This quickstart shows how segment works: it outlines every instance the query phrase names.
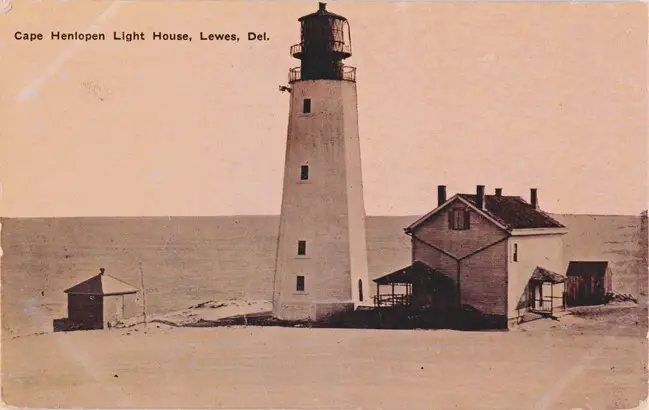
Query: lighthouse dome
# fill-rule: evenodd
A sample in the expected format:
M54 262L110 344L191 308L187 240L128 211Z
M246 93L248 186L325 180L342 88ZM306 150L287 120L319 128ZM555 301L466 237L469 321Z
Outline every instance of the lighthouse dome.
M330 18L342 20L347 20L346 18L337 14L330 12L326 9L326 3L320 2L318 11L299 18L298 21L302 22L303 21L309 19L326 17L324 18Z

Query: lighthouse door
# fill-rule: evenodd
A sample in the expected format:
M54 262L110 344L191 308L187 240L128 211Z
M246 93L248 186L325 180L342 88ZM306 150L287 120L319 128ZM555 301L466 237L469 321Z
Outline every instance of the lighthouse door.
M361 278L360 280L359 278L358 283L359 301L362 302L363 302L363 283Z

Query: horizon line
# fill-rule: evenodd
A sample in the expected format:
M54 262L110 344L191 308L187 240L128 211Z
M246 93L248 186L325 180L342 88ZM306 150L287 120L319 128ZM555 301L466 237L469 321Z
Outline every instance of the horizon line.
M93 215L71 216L0 216L0 220L17 219L70 219L93 218L197 218L234 217L280 217L279 213L275 214L226 214L204 215ZM567 213L545 212L551 215L575 216L610 217L642 217L643 210L636 214L614 214L592 213ZM420 217L426 213L420 214L402 214L398 215L378 214L367 214L366 217Z

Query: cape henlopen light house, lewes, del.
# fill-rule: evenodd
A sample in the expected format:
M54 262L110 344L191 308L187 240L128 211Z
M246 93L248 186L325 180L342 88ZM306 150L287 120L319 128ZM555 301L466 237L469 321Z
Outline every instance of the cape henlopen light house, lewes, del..
M280 320L316 320L352 309L369 301L367 252L358 119L355 68L343 65L343 60L351 56L350 27L346 18L327 11L324 3L319 3L319 11L297 19L301 24L301 41L290 49L291 55L301 61L301 66L289 70L289 87L280 87L290 92L290 103L281 211L273 293L273 315Z

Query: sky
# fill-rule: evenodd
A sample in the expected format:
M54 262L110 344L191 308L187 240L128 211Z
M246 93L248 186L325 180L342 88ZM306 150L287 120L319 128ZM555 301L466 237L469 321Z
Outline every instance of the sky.
M229 2L192 2L14 1L12 10L0 14L0 145L1 217L234 215L239 214L279 214L289 100L277 87L287 84L287 70L300 64L288 54L291 45L299 42L299 17L317 10L317 3ZM529 188L538 188L540 206L550 213L639 214L647 205L647 4L640 3L372 3L330 2L327 9L350 19L353 54L345 63L356 67L365 206L368 215L419 215L435 207L437 185L447 185L450 196L457 192L473 193L477 184L529 199ZM105 32L108 40L101 42L50 41L51 31ZM191 42L151 42L150 31L183 32L193 37ZM238 42L210 42L197 39L200 33L234 33L243 38ZM146 32L147 42L112 41L112 31ZM14 32L42 32L46 40L30 42L14 40ZM266 33L269 41L247 41L247 32Z

